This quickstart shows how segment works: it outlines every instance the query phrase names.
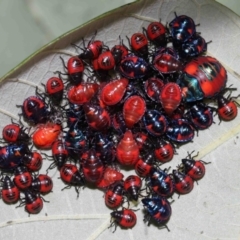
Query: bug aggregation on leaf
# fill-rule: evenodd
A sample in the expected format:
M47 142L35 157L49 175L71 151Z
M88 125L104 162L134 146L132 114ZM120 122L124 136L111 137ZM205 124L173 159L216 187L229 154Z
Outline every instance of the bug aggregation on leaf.
M213 122L213 112L217 113L220 119L227 121L233 120L237 114L237 106L233 98L223 96L227 89L227 72L217 59L205 55L207 44L203 37L196 32L196 25L190 17L183 15L177 16L165 27L159 22L152 22L143 32L133 33L128 39L128 47L121 38L119 45L107 46L100 40L96 40L96 33L86 46L83 40L83 47L77 47L82 51L79 55L69 58L66 65L62 59L66 72L49 78L45 86L45 92L41 94L36 91L36 96L28 96L20 107L24 120L31 125L32 134L19 123L8 124L3 130L3 139L6 144L0 147L0 167L2 174L2 184L1 189L2 199L8 204L20 202L19 206L25 206L25 210L31 214L37 214L43 209L43 196L47 194L53 189L52 179L47 174L36 174L41 170L43 154L37 151L32 151L32 145L41 150L52 149L52 156L44 156L51 160L47 172L56 167L66 188L73 186L79 197L79 188L90 186L101 189L105 194L105 203L108 208L113 209L111 226L126 228L133 228L138 221L133 209L129 209L129 202L143 203L144 209L144 221L150 224L152 220L159 226L166 226L171 216L172 210L169 198L174 194L187 194L191 192L195 181L201 180L205 173L204 161L195 160L189 154L171 173L163 167L165 163L171 161L179 146L194 140L195 132L210 128ZM121 172L122 168L135 169L136 175L125 177ZM62 79L65 74L68 80Z

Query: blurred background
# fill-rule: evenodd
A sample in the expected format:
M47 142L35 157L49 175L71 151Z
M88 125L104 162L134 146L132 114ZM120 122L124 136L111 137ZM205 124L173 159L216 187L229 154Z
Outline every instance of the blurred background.
M61 0L0 0L0 78L30 55L43 46L61 35L98 16L106 12L124 5L136 1L134 0L67 0L69 1ZM240 15L240 0L218 0L218 2L225 5Z

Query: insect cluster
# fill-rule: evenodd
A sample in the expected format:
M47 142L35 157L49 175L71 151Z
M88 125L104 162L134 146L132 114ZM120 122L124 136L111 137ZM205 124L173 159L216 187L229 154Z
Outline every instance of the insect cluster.
M144 208L144 221L150 224L153 220L157 225L166 227L172 212L170 199L175 192L180 195L190 193L196 181L200 180L206 172L203 160L194 160L190 153L170 174L163 164L172 160L177 148L193 140L196 132L209 128L213 122L213 114L217 113L220 120L231 121L237 116L237 106L232 97L223 97L226 92L232 92L233 88L226 88L227 74L220 62L213 57L205 56L208 44L200 34L196 32L196 25L190 17L184 15L176 16L166 27L160 22L151 22L143 32L134 33L129 40L129 48L120 40L119 45L115 45L111 49L99 40L95 40L96 33L86 46L83 39L83 47L75 46L81 50L81 54L69 58L67 64L61 58L67 73L58 72L59 76L48 79L44 94L36 90L36 95L26 98L21 106L23 118L31 127L25 128L20 124L12 122L3 129L3 140L8 143L0 148L0 168L2 172L1 196L6 203L11 204L20 201L19 207L25 205L25 210L31 214L39 213L43 206L43 196L51 191L53 186L52 179L46 174L37 174L41 169L43 157L51 161L47 172L57 167L61 180L65 183L67 188L74 187L78 197L80 188L87 186L99 188L105 192L105 203L108 208L113 209L111 225L119 225L124 228L132 228L137 220L134 210L129 208L130 202L139 203L140 198ZM130 170L135 169L136 174L126 177L121 173L121 169ZM30 144L41 150L51 150L51 156L32 150ZM66 82L61 78L67 74ZM20 198L20 191L25 196Z

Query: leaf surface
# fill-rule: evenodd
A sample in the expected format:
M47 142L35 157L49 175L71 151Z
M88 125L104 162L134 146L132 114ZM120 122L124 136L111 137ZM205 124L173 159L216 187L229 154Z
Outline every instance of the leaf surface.
M165 229L160 230L152 225L148 226L143 223L143 214L142 210L136 212L138 219L137 225L131 230L123 231L119 229L113 234L112 229L108 229L110 219L109 215L110 211L105 206L102 192L86 188L80 192L80 196L77 200L75 189L60 191L65 185L58 179L59 175L54 169L50 174L55 182L53 192L45 197L51 202L44 204L44 209L39 215L28 218L26 213L21 208L15 209L15 206L7 206L0 201L1 214L0 219L0 235L3 239L7 236L12 239L26 239L26 233L29 239L72 239L166 239L170 240L179 239L239 239L240 215L240 206L239 202L240 194L240 139L240 117L231 122L222 122L219 126L217 117L215 123L209 129L199 132L199 136L195 138L193 143L189 143L178 149L178 153L167 167L175 168L186 155L188 151L199 151L199 158L212 164L206 165L206 176L195 185L194 190L188 195L179 197L174 195L175 201L172 205L173 214L168 224L170 232ZM170 22L174 17L174 13L187 15L193 18L195 22L202 24L196 29L208 41L214 41L208 45L209 53L223 63L228 71L228 85L232 84L240 90L240 49L239 45L240 23L240 18L232 12L212 0L189 0L173 1L153 0L155 1L142 1L121 8L93 21L62 36L55 42L51 43L32 56L4 78L0 88L1 104L0 108L17 115L19 111L14 105L22 103L25 98L33 94L35 90L32 86L17 82L11 81L11 79L23 79L38 85L47 81L56 70L64 71L59 55L67 61L69 55L60 53L59 49L69 53L77 54L70 43L82 44L81 37L89 40L97 28L97 38L103 41L107 45L112 46L118 43L119 35L124 39L134 33L140 31L150 23L146 20L161 19L162 22ZM10 122L9 116L1 114L1 127ZM134 172L124 172L125 177ZM46 161L43 168L46 169L49 163ZM143 209L141 204L137 208Z

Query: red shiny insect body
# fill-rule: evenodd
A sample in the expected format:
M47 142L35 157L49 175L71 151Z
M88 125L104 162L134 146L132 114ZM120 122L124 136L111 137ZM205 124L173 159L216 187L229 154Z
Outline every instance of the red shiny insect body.
M93 71L99 79L101 81L106 81L110 77L108 73L108 70L104 70L100 68L98 63L98 59L95 59L91 61L91 66L93 70Z
M30 138L28 134L26 132L25 134L25 129L18 124L13 123L8 125L7 125L3 128L2 133L3 139L8 142L12 143L21 142L28 142Z
M24 166L26 166L29 171L39 171L41 169L43 161L41 154L36 151L33 151L33 152L27 155L28 156L24 158L23 161Z
M64 86L62 79L55 77L51 77L47 82L45 86L45 90L50 99L52 100L54 104L59 105L63 98L63 94Z
M138 176L134 175L131 175L127 177L124 182L124 189L128 195L130 200L132 200L137 201L139 196L140 191L142 186L142 182L140 178Z
M118 182L113 186L108 189L105 194L105 203L109 208L114 209L119 207L123 202L124 191L123 184L122 182Z
M154 162L154 158L152 154L150 152L149 154L139 158L139 159L135 165L135 170L138 175L138 176L143 177L147 177L149 175L152 168Z
M104 168L103 164L100 159L97 155L95 151L96 150L90 149L87 154L87 156L85 160L83 161L82 166L83 173L86 180L92 183L96 183L102 179L104 172Z
M26 167L22 166L20 166L16 168L14 174L15 175L13 179L13 180L15 184L19 189L24 190L31 186L32 180L32 176L30 172L28 171L27 171Z
M220 62L213 58L209 56L200 56L195 58L189 62L184 66L182 77L177 80L177 81L182 89L182 95L186 102L191 102L204 99L202 98L210 98L215 96L222 91L225 87L227 80L227 73L225 69Z
M26 121L27 121L31 124L35 125L41 123L47 123L45 122L49 119L50 113L47 109L47 106L43 98L35 96L30 96L24 100L22 107L21 105L22 110L22 114Z
M202 161L200 160L196 160L196 161L192 159L182 159L182 161L185 171L185 173L191 177L192 179L196 181L202 179L204 177L205 173L205 167Z
M99 85L95 83L83 83L76 86L72 86L68 91L67 95L70 102L70 103L77 104L84 104L90 102L90 101L94 96L97 92L99 88Z
M37 129L34 132L32 136L33 142L36 147L42 149L47 149L51 148L52 145L57 139L62 130L62 126L60 124L48 123L44 125L38 125Z
M111 51L106 51L102 53L101 53L98 58L98 65L100 69L105 70L110 70L114 68L116 64L114 57L114 56Z
M131 47L133 51L137 55L144 58L147 58L148 54L148 41L146 37L143 33L136 33L132 35L130 42Z
M122 209L124 210L116 211L112 212L111 215L112 218L110 227L114 225L115 225L115 228L114 233L116 230L117 224L123 228L130 228L134 227L137 221L137 219L136 215L132 210L128 209Z
M162 139L158 139L157 144L157 145L154 150L154 153L156 158L159 162L164 163L171 161L173 157L174 153L174 149L173 145L169 142L166 142L166 141Z
M82 59L94 60L94 59L98 58L98 57L102 51L103 47L103 42L99 40L95 40L91 39L88 44L86 48L85 46L85 42L83 40L84 48L84 52L79 55Z
M122 79L119 79L111 81L105 85L101 91L100 95L100 99L104 102L103 103L109 106L117 104L119 102L120 102L124 95L125 91L129 81L125 78L120 78Z
M75 186L80 186L84 185L85 181L83 177L78 169L75 165L71 164L65 164L61 167L60 172L60 176L63 181L68 184Z
M3 182L2 188L1 191L1 196L4 202L9 204L16 203L20 198L20 192L18 188L15 185L9 176L6 175L2 182Z
M178 84L174 83L171 82L164 85L161 90L160 97L160 101L164 110L165 111L167 115L171 115L173 112L173 111L177 109L180 104L182 99L181 90L181 89Z
M25 197L24 199L18 207L25 205L25 211L26 211L30 214L37 214L42 210L43 206L43 201L41 197L39 195L32 192L28 190L23 193L25 193Z
M137 161L139 158L139 149L137 144L133 137L132 133L129 129L128 132L127 130L117 146L116 152L116 156L120 164L128 166L134 166Z
M142 97L136 95L129 97L125 102L123 108L123 115L126 125L128 128L132 128L138 121L140 121L144 114L146 109L146 105L145 101Z
M71 84L76 85L80 84L82 81L82 76L84 69L84 65L82 60L78 57L76 56L72 56L74 57L70 57L67 63L67 68Z
M194 184L193 179L189 176L174 169L172 173L175 185L175 191L180 194L187 194L193 190Z
M88 125L93 129L99 131L105 131L110 127L111 123L110 117L108 112L103 108L99 106L90 104L85 104L83 107Z
M157 110L147 110L143 117L143 121L145 128L150 135L157 137L162 136L167 130L168 123L167 119L163 113Z
M105 190L112 186L117 181L115 181L112 183L108 181L104 178L102 178L98 183L97 181L96 185L99 189L104 190Z
M238 106L240 105L238 104L230 98L226 98L220 95L220 96L217 97L218 110L217 108L218 115L220 119L220 120L229 121L233 120L237 115L238 113L237 105Z
M31 188L36 192L38 192L42 194L46 194L50 192L51 192L51 191L53 187L53 183L51 177L47 176L49 175L44 174L40 174L39 176L32 181Z
M68 150L67 150L65 145L63 141L61 140L56 140L52 145L52 154L54 161L54 166L55 164L60 171L61 168L65 163L68 157ZM51 170L51 167L50 168Z
M128 49L123 43L123 41L120 45L116 45L111 49L111 53L112 53L114 58L116 62L117 65L123 58L129 54L129 50Z
M150 188L157 194L161 197L167 198L172 196L174 192L174 187L175 189L174 183L172 179L169 174L166 173L166 170L156 169L157 168L152 168L150 174L149 180L148 180Z
M165 47L167 43L166 34L166 29L163 25L162 23L158 22L151 22L148 26L146 32L147 36L149 40L150 41L154 43L155 45Z
M153 77L147 80L144 85L144 89L146 93L150 99L156 102L160 102L159 95L160 97L161 90L164 85L164 83L161 79Z
M120 172L114 169L115 168L107 167L104 171L104 173L103 178L111 184L115 183L113 182L121 181L123 179L124 175Z
M181 71L183 67L183 65L180 60L179 61L173 52L174 51L170 48L166 48L164 49L159 51L155 56L153 60L153 65L154 69L164 74L175 73L173 72Z

